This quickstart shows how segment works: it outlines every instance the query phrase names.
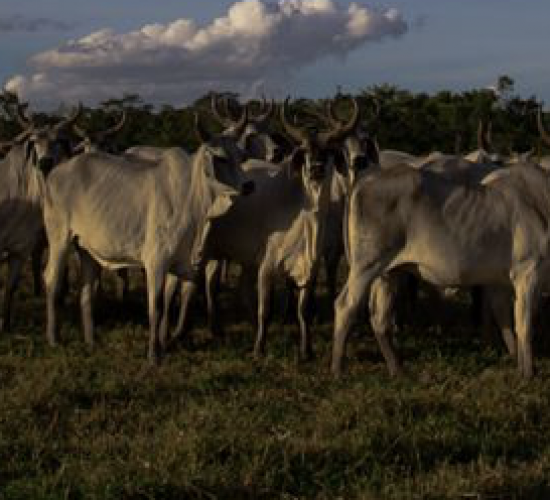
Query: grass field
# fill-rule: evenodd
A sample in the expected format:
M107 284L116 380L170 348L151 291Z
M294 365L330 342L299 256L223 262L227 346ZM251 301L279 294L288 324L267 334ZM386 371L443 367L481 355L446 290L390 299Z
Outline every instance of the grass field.
M375 341L367 328L349 342L346 376L334 382L328 370L332 330L326 305L315 327L316 360L305 364L297 363L297 326L274 323L269 334L267 358L258 362L250 356L254 335L250 324L237 321L228 292L223 297L226 331L224 338L211 340L206 334L200 303L190 342L170 353L159 368L149 369L145 359L147 334L145 308L141 294L124 305L111 297L98 310L98 346L90 353L82 340L74 295L68 302L62 330L63 346L51 350L43 339L44 301L33 297L26 282L17 299L14 332L0 336L0 499L153 499L212 498L234 499L307 498L332 499L550 499L550 357L546 341L537 349L537 377L529 383L519 379L514 363L496 340L492 347L472 333L464 302L433 306L422 300L416 313L416 324L401 331L396 341L406 366L406 376L390 380Z

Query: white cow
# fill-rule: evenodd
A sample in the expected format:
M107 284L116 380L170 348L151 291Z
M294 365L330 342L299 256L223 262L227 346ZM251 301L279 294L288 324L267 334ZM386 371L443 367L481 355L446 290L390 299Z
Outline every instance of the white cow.
M148 357L151 363L157 362L167 340L158 336L162 309L162 297L167 273L192 279L201 263L203 243L214 220L228 210L241 193L249 192L253 184L244 182L239 165L242 158L233 138L222 136L208 136L196 116L197 131L203 145L191 156L177 148L166 150L159 162L138 161L102 153L85 153L59 166L48 178L44 218L50 249L48 264L45 273L48 318L47 337L52 346L57 342L56 296L58 292L60 276L66 264L66 258L72 242L76 243L82 257L83 271L83 285L81 301L85 337L88 344L93 344L92 293L99 265L112 269L127 267L143 267L146 271L150 333ZM246 115L241 125L246 125Z
M306 307L314 285L323 248L325 224L329 207L332 172L331 161L331 151L342 138L351 133L357 121L357 110L349 121L323 133L308 131L290 124L287 119L286 103L282 106L281 117L285 129L299 144L293 155L282 163L277 165L259 160L250 160L242 166L248 177L255 182L255 192L248 197L237 200L228 212L213 223L205 249L205 256L216 261L229 259L240 264L249 290L257 284L258 302L257 316L258 324L255 353L258 357L264 353L267 333L270 298L275 277L282 276L293 282L299 290L297 310L301 334L300 356L308 359L312 353L312 346ZM212 327L216 325L215 302L212 287L215 283L215 268L207 271L207 296Z

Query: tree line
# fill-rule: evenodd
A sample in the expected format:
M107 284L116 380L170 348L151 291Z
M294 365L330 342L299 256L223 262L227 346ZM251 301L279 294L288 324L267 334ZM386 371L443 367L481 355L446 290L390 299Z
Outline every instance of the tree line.
M375 85L364 89L353 95L358 101L366 127L376 139L381 148L402 150L415 154L425 154L435 150L450 153L465 153L477 148L477 131L480 119L491 125L494 150L503 154L534 149L537 154L545 154L544 145L540 140L536 124L536 113L540 104L536 97L523 98L515 93L513 80L505 75L499 78L495 89L474 89L462 92L442 91L433 94L409 91L390 84ZM87 130L101 130L112 126L124 108L127 115L125 126L114 139L117 150L122 150L135 145L170 146L179 145L191 151L198 145L194 127L194 112L200 112L206 125L214 131L222 127L210 113L211 91L186 107L164 105L159 108L145 102L138 95L130 94L103 102L97 107L86 107L79 123ZM292 102L291 111L298 116L311 116L310 110L324 111L329 99L298 98ZM19 132L19 128L4 107L0 107L0 141L12 139ZM345 116L349 106L348 96L338 92L331 99L336 114ZM233 93L223 93L234 104L240 97ZM48 115L39 113L34 116L39 121L48 121ZM258 100L250 102L251 110L260 107L262 103ZM0 102L9 103L10 97L6 94L0 97ZM278 120L273 120L273 130L280 131ZM228 112L236 113L235 104Z

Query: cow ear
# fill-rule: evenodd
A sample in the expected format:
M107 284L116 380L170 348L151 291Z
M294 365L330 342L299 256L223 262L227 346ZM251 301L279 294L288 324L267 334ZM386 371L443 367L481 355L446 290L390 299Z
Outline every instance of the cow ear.
M206 148L204 153L205 153L202 161L204 173L207 177L215 178L215 171L214 167L215 157L210 150L211 149Z
M379 163L379 148L377 142L369 137L365 138L366 144L366 152L370 162L375 164L378 165Z
M298 176L302 168L305 163L305 150L299 147L294 149L294 150L290 156L289 160L286 164L285 169L288 177L290 178Z
M29 160L32 165L36 165L37 163L37 155L35 150L34 143L32 140L30 140L26 142L25 147L25 160L28 164Z

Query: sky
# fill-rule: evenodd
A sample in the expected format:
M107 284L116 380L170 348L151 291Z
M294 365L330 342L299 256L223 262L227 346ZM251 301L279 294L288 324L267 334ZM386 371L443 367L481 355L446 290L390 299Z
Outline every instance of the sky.
M274 97L327 97L339 90L353 92L375 85L386 83L414 91L463 90L486 87L495 83L500 75L509 75L515 81L515 91L525 98L534 95L548 103L550 99L550 30L550 0L382 0L376 3L339 0L76 0L2 0L0 7L0 84L38 107L49 107L81 101L90 104L129 93L139 93L148 103L180 105L191 102L211 90L236 92L245 98L263 94Z

